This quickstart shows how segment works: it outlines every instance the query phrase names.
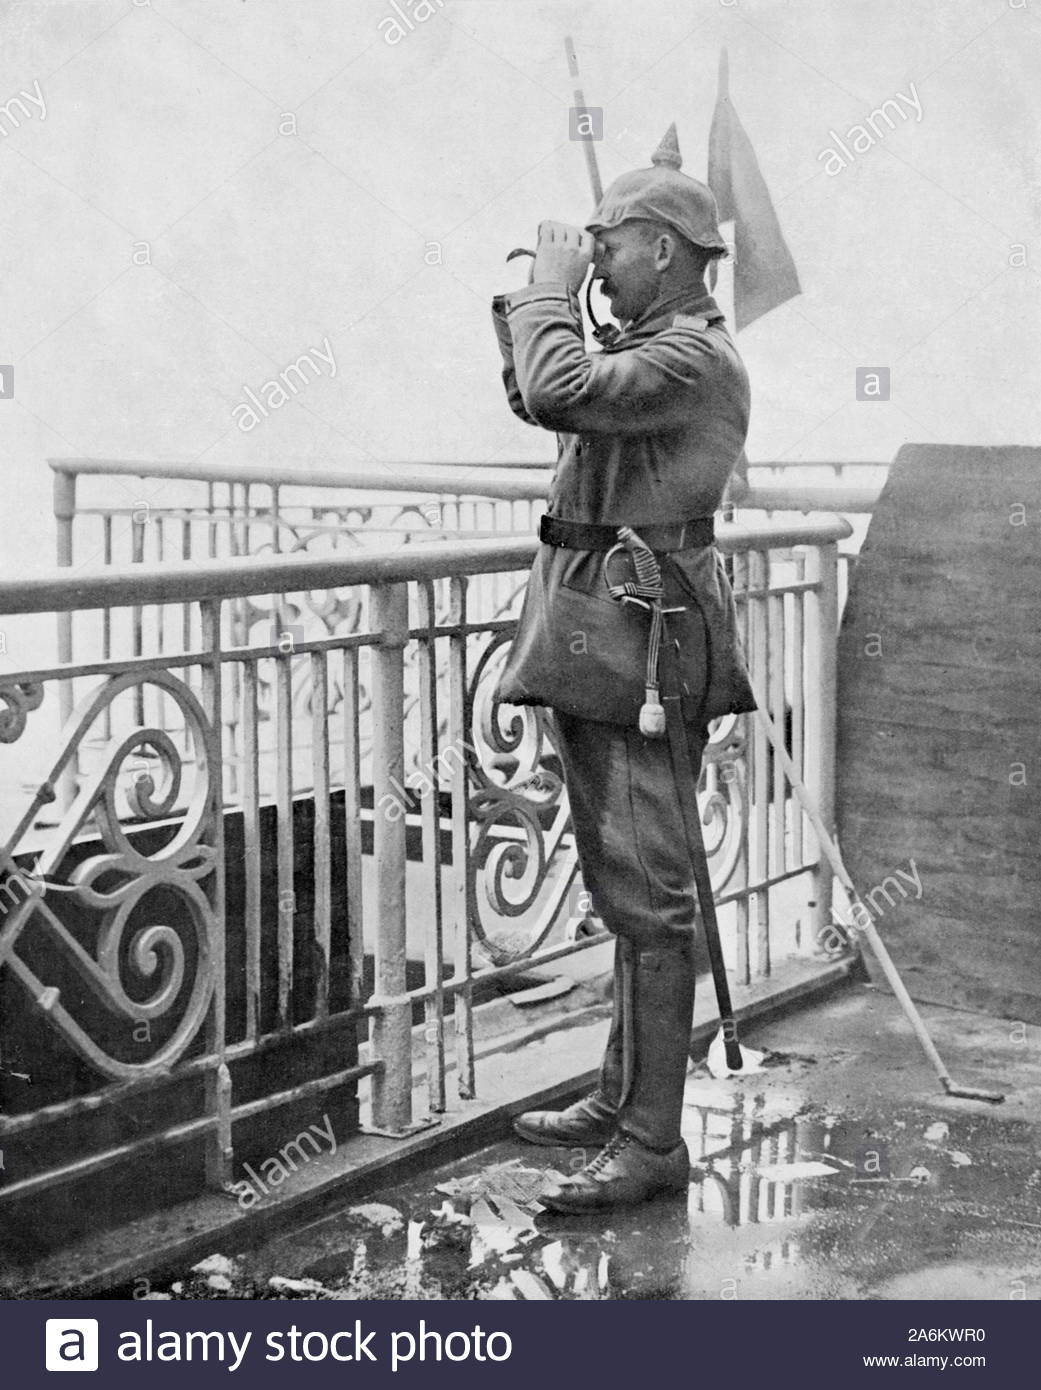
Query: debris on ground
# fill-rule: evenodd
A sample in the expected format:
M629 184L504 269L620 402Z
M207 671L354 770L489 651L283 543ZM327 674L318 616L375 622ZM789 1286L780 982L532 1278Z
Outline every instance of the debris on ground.
M230 1257L216 1253L207 1257L192 1267L190 1273L200 1276L220 1276L230 1279L236 1272L235 1263Z
M378 1226L385 1239L403 1229L405 1222L403 1217L397 1209L389 1204L373 1202L353 1206L348 1209L348 1214L373 1225Z
M794 1162L760 1165L755 1168L756 1175L762 1180L772 1182L792 1182L833 1175L841 1170L832 1165L818 1161L794 1161Z
M524 1300L530 1301L541 1300L552 1300L554 1296L553 1292L541 1278L524 1269L516 1269L511 1271L510 1278Z
M448 1248L469 1250L473 1226L473 1222L467 1214L457 1211L449 1201L445 1201L439 1209L429 1215L420 1228L420 1246L425 1251Z
M681 1128L692 1162L688 1191L605 1213L561 1214L543 1210L537 1195L580 1157L563 1149L538 1151L511 1137L372 1190L369 1200L344 1205L237 1254L211 1256L168 1286L149 1291L157 1298L511 1301L720 1298L721 1270L733 1271L735 1294L743 1299L1032 1298L1041 1289L1040 1122L1026 1105L1002 1117L980 1106L951 1103L930 1089L929 1077L905 1067L906 1038L878 1027L892 1007L886 998L866 991L855 999L846 993L814 1014L816 1056L806 1055L807 1023L802 1015L770 1024L760 1074L715 1080L702 1061L687 1080ZM1041 1094L1041 1068L1025 1071L1020 1093ZM877 1170L865 1164L865 1147L879 1154ZM851 1015L860 1010L861 1034L851 1032Z
M733 1076L744 1076L757 1073L763 1069L765 1053L739 1045L742 1064L740 1070L734 1070L729 1067L726 1056L726 1044L722 1028L716 1035L709 1047L706 1062L708 1069L712 1076L718 1079Z
M526 1166L518 1159L506 1163L494 1164L470 1176L443 1180L436 1185L436 1191L449 1197L463 1201L471 1201L479 1198L510 1201L522 1206L532 1205L537 1202L539 1193L545 1189L548 1181L563 1176L550 1169Z
M328 1292L322 1283L312 1278L291 1278L277 1275L269 1278L268 1285L276 1294L289 1298L314 1298L328 1296Z

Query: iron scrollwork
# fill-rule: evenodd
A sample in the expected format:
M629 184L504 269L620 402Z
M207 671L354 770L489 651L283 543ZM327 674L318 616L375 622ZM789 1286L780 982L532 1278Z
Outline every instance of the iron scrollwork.
M0 743L8 744L17 741L25 730L28 714L40 708L43 700L44 692L42 684L31 682L20 682L0 689L0 701L7 707L0 710Z
M141 725L116 736L105 748L101 762L82 777L79 788L38 858L30 880L39 889L10 902L0 921L0 965L20 981L50 1024L82 1059L107 1078L125 1080L166 1070L183 1055L205 1018L216 982L214 970L220 922L216 894L220 770L211 726L198 699L184 682L165 671L119 675L96 688L74 713L62 735L63 746L45 785L55 787L88 737L107 716L117 727L148 685L174 703L183 722L183 749L165 729ZM92 1000L40 978L37 949L44 941L60 960L62 981L76 977ZM71 847L92 824L101 843L101 850L69 868ZM4 863L11 867L34 817L30 811L4 849ZM132 818L142 827L154 827L160 846L144 853L127 822ZM103 1031L81 1021L99 1009L108 1022ZM77 923L75 930L57 915L49 898L60 891L64 917ZM126 1034L131 1034L142 1057L127 1058ZM153 1024L161 1036L151 1045Z
M470 800L470 820L475 829L471 851L469 894L471 922L476 940L495 965L509 963L532 955L543 944L570 901L578 918L588 917L574 888L580 876L566 793L552 741L552 722L544 708L498 704L493 693L511 642L510 632L493 634L476 661L468 687L468 720L471 741L470 774L475 789ZM740 862L747 811L744 722L735 715L716 721L711 730L698 795L714 888L719 893L731 880Z

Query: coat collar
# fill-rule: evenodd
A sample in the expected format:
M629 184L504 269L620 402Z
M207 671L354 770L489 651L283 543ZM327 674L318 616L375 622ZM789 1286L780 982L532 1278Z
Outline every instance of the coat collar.
M725 318L716 301L703 284L673 293L655 300L640 317L624 326L619 337L608 351L631 347L670 326L675 315L699 316L711 320L719 320Z

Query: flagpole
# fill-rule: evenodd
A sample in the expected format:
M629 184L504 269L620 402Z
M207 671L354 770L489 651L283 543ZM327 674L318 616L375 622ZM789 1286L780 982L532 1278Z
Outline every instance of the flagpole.
M729 295L727 293L721 260L713 260L709 267L708 282L710 290L719 303L725 314L729 326L736 332L733 315L734 306L733 293L732 258L730 262ZM717 72L717 89L715 109L717 114L722 102L729 101L729 73L728 52L725 46L720 49ZM731 249L731 259L733 254L734 222L730 221L726 223L720 221L720 233ZM729 235L724 234L724 226L729 227Z
M721 237L728 247L728 256L711 261L710 268L710 288L732 334L736 336L735 265L736 222L731 218L719 223ZM725 46L720 49L717 78L717 107L724 102L729 103L729 70L728 51ZM734 484L732 479L722 508L724 519L729 521L735 518L735 505L733 500ZM739 482L747 485L747 459L742 451L742 459L738 466ZM741 476L741 462L745 471Z
M734 330L744 327L801 292L794 260L786 243L768 189L750 141L734 107L729 90L729 62L727 48L720 49L717 96L709 136L708 183L716 198L721 221L734 220L734 257L740 229L741 263L733 262ZM740 325L736 305L738 288L741 292Z
M582 144L595 206L599 205L603 196L603 189L594 144L591 139L582 139ZM576 107L585 109L586 105L581 85L574 43L570 35L565 40L565 51L569 72L573 85L573 98Z

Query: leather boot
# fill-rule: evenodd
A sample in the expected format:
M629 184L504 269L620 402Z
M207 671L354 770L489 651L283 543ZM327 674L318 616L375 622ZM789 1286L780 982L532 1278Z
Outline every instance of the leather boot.
M622 1097L624 1062L624 1017L627 1012L626 993L631 987L631 976L627 966L627 956L631 949L625 939L616 938L615 946L612 1021L600 1072L597 1089L590 1095L561 1111L535 1110L518 1115L513 1122L514 1132L527 1141L542 1146L602 1146L615 1132L617 1111Z
M539 1197L543 1204L555 1210L578 1212L644 1201L662 1193L684 1191L689 1180L689 1156L681 1135L681 1114L693 1016L695 973L692 938L680 938L664 946L634 952L634 989L632 1019L632 1077L617 1114L618 1132L581 1172L557 1182Z

